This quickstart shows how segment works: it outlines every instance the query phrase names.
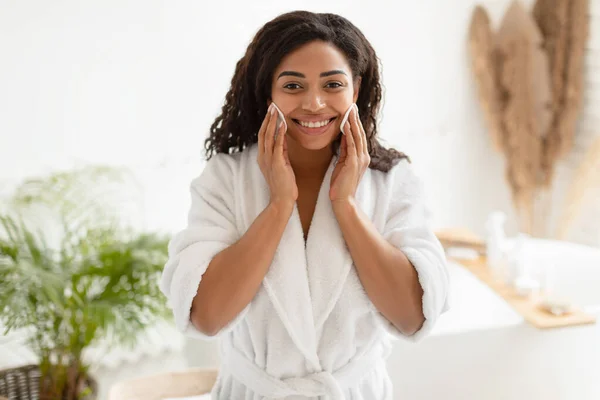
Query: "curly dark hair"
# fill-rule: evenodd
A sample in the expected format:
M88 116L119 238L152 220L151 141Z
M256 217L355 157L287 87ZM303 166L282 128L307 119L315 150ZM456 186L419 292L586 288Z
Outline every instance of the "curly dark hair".
M380 61L371 45L359 29L346 19L338 15L329 13L314 13L306 11L295 11L280 15L266 24L258 31L247 49L245 54L237 63L234 75L220 115L216 118L210 129L210 136L205 141L206 156L209 160L214 153L229 153L236 150L241 152L246 147L258 142L258 132L267 111L267 104L271 97L272 79L274 72L281 61L287 54L308 43L317 40L327 42L335 46L346 56L354 79L358 76L362 77L361 85L357 104L361 121L365 130L371 162L369 168L387 172L402 159L410 160L405 154L393 149L386 149L379 142L377 135L377 117L382 97L382 86L380 82ZM341 135L332 142L332 153L337 155L340 147Z

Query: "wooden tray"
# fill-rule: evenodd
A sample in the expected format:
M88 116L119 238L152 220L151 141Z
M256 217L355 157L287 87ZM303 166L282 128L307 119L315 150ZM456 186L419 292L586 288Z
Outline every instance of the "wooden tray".
M490 270L487 266L485 257L482 256L475 260L451 259L451 260L463 266L494 291L507 301L517 313L519 313L527 322L536 327L542 329L591 324L596 322L595 316L587 314L580 310L576 309L570 313L560 316L554 315L538 307L535 301L529 298L521 297L517 295L513 289L493 279Z

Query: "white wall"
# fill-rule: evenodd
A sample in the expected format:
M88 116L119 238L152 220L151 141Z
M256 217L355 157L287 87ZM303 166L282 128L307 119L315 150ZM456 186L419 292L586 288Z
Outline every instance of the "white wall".
M7 191L23 177L86 162L125 164L135 169L147 190L143 211L147 228L173 231L182 227L188 212L188 182L202 170L203 138L221 106L235 66L254 33L263 23L279 14L299 6L297 1L211 1L107 0L91 2L70 1L0 0L0 192ZM384 65L385 101L381 134L388 143L409 154L426 182L437 227L463 225L481 233L485 217L493 209L503 209L513 218L510 195L503 177L504 158L493 151L476 99L474 82L470 70L466 44L468 24L476 0L364 1L306 0L300 3L305 10L338 12L353 21L372 42ZM214 365L216 350L214 343L188 343L186 353L193 364ZM482 0L494 22L498 22L510 0ZM586 125L590 131L600 120L588 111ZM598 49L589 57L589 65L600 66ZM600 38L597 16L593 29L596 38ZM514 232L515 224L512 218L507 227ZM600 0L591 0L597 11ZM598 94L598 79L592 89Z
M0 179L5 190L22 177L85 162L124 164L135 168L148 191L144 206L147 228L174 230L183 227L188 205L188 183L202 168L203 141L221 105L236 64L257 28L280 13L299 7L296 1L219 2L139 0L82 2L66 1L0 0ZM504 209L512 216L510 197L503 175L503 157L492 150L476 99L466 46L466 34L475 0L429 0L413 2L311 0L302 2L304 10L338 12L353 21L371 41L383 62L385 101L381 134L388 143L409 154L426 182L437 227L459 225L481 232L485 218L492 209ZM499 20L509 0L483 1L495 22ZM508 230L515 226L511 219Z

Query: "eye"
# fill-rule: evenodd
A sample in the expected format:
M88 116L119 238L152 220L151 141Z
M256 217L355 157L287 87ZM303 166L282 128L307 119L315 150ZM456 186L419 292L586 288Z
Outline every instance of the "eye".
M339 88L343 86L341 83L337 82L331 82L327 84L328 87L334 89L335 89ZM338 86L333 86L333 87L329 85L336 85Z
M285 89L295 89L300 87L301 86L295 83L289 83L284 86ZM289 87L291 86L297 86L295 87Z

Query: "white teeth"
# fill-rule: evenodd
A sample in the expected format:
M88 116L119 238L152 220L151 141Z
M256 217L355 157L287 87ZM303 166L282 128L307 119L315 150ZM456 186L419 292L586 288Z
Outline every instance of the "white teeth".
M324 120L326 121L314 122L307 122L299 121L300 124L305 127L311 128L315 128L322 127L328 124L329 122L329 120Z

